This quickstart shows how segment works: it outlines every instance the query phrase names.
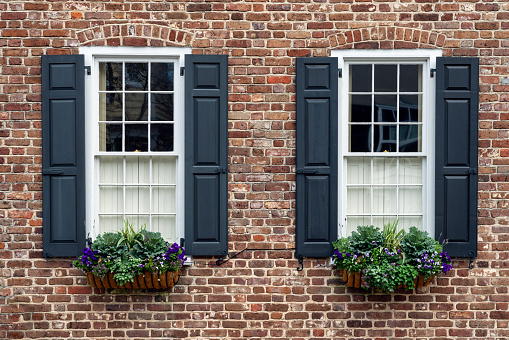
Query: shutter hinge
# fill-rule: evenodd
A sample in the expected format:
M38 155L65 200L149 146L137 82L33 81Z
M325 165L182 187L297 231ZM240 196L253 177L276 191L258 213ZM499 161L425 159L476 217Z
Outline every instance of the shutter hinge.
M185 67L180 67L180 76L184 76L185 71Z
M436 72L436 68L432 68L431 70L430 68L430 77L433 78Z
M342 78L342 68L339 68L338 71L338 78Z
M298 266L297 271L303 271L304 268L303 257L302 255L298 255L298 259L299 267Z
M471 168L467 170L465 170L466 175L467 174L469 174L473 175L477 174L477 169L475 168Z
M84 67L87 73L87 75L91 75L91 66L86 66Z
M468 267L469 269L473 269L474 268L475 252L472 250L470 250L469 253L470 261Z
M47 252L44 254L44 256L47 260L47 258L52 258L53 256L51 253Z
M185 243L185 238L180 238L180 246L183 247L184 247Z
M227 173L227 169L225 168L218 168L214 171L217 173Z

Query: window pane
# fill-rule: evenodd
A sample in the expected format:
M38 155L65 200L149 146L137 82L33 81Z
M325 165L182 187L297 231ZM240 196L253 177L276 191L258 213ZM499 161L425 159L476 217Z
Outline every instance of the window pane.
M373 159L373 184L397 184L397 158L383 158L377 157Z
M421 125L400 125L400 129L399 144L400 142L399 151L402 152L418 152L422 151L422 129Z
M176 184L176 169L177 157L152 157L152 169L153 173L152 180L154 184Z
M125 111L126 121L148 121L148 95L145 93L125 93Z
M114 151L118 152L122 151L122 124L99 124L99 141L100 151Z
M400 65L400 92L418 92L422 91L421 79L422 69L422 65Z
M135 227L136 228L140 228L144 226L149 230L150 230L150 219L149 215L126 215L126 219L130 222L128 223L134 223Z
M374 98L375 103L374 122L397 122L397 95L375 95Z
M408 158L400 158L399 181L402 184L423 184L422 167L422 158L414 157Z
M404 187L400 187L399 192L399 212L404 214L409 213L414 213L419 214L423 212L422 205L422 186L409 187L405 186Z
M125 205L126 209L126 213L150 213L150 190L148 186L127 186L125 191L126 193L126 200Z
M374 92L397 92L397 65L374 65L375 69L374 70Z
M399 222L398 224L399 228L403 228L407 230L412 226L414 226L421 230L423 230L423 217L421 216L400 216L399 218Z
M371 225L371 217L369 216L348 216L347 219L346 224L347 230L346 228L347 235L351 235L352 231L356 231L356 230L358 226L362 226Z
M400 122L422 122L422 95L400 95L399 105L400 109Z
M110 232L119 230L123 227L124 223L123 221L124 221L123 215L100 215L99 218L99 230L98 234L101 234L105 232Z
M125 151L133 151L144 152L148 151L148 125L144 124L126 124L125 127L126 140L125 143Z
M151 95L151 121L173 121L173 94L164 94L156 93Z
M347 161L347 184L371 184L371 158L355 158L349 158Z
M146 184L150 183L150 161L149 157L126 157L126 178L125 182L129 184L133 183L136 184Z
M151 124L151 145L150 147L151 151L173 151L174 147L173 142L173 124Z
M122 91L122 63L114 63L109 62L105 63L99 63L99 91Z
M370 198L371 192L369 187L363 187L349 186L347 189L347 198L348 196L347 205L347 215L358 214L371 214L371 200Z
M122 121L122 93L100 93L99 96L100 97L99 104L99 116L100 114L99 121Z
M174 69L174 63L151 63L151 91L173 91Z
M175 187L153 187L152 192L152 213L176 213L176 192Z
M167 216L155 215L152 218L151 230L156 232L160 232L163 237L167 240L172 241L176 241L176 227L175 216Z
M123 213L123 187L119 186L103 186L101 185L99 189L99 213Z
M371 99L371 95L350 95L350 122L372 122L371 113L371 105L372 107Z
M371 152L371 125L350 125L350 144L349 151L354 152Z
M120 156L100 156L99 179L99 183L123 183L123 158Z
M397 129L397 125L376 125L374 131L374 146L375 152L396 152Z
M372 65L350 65L350 92L371 92L372 88Z
M393 222L397 219L397 216L373 216L373 225L378 227L383 228L384 225L390 222L392 223ZM398 222L398 230L400 225Z
M373 187L373 214L392 214L397 215L397 204L396 187Z
M148 91L148 63L125 63L125 91Z

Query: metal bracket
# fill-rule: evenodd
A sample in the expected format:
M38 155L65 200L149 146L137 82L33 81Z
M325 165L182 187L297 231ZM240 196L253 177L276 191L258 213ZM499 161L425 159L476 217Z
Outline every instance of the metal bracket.
M468 267L469 269L473 269L474 268L475 252L473 250L469 251L469 253L470 261Z
M185 243L185 238L180 238L180 246L183 247L184 247Z
M431 70L430 68L430 77L433 78L436 72L436 68L432 68Z
M342 78L342 70L340 67L338 70L338 78Z
M301 255L298 256L298 261L300 266L297 269L297 271L303 271L304 267L303 260L303 256Z
M217 173L225 173L228 171L224 168L218 168L214 171Z
M185 71L185 67L180 67L180 76L184 76Z
M86 66L84 67L87 73L87 75L91 75L91 66Z

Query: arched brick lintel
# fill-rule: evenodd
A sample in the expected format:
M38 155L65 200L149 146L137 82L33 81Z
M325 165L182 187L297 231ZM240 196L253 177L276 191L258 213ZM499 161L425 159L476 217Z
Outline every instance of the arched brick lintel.
M128 23L124 24L115 24L98 26L83 30L77 33L77 38L81 46L177 46L191 46L193 38L193 34L180 29L156 24L140 23Z
M445 47L446 41L446 35L416 28L397 27L389 26L380 26L376 27L370 27L354 29L329 36L330 49L403 49L426 48L441 48Z

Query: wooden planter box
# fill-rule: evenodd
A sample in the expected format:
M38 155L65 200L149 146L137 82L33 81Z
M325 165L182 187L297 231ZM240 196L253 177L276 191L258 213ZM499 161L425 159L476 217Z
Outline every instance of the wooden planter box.
M342 278L345 282L348 287L355 288L361 288L362 282L362 276L360 272L351 272L344 270L342 272ZM434 277L434 276L429 277L426 281L424 276L420 275L414 280L415 288L421 288L428 285L433 281Z
M87 275L87 282L94 288L101 288L105 289L109 288L118 289L166 289L171 287L177 283L179 278L180 272L167 272L162 274L147 272L145 272L135 277L133 282L128 282L124 285L120 286L115 282L113 273L109 273L102 279L90 272Z

